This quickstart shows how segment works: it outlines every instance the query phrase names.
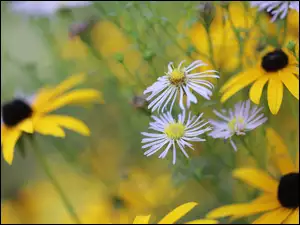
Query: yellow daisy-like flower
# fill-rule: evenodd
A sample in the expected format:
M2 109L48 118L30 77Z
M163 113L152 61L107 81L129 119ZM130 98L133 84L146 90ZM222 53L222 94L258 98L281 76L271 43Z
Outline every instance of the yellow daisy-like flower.
M284 85L295 98L299 99L299 71L296 58L286 49L269 49L265 51L255 67L250 68L227 81L221 89L220 91L223 95L220 102L224 102L240 90L253 83L249 93L250 98L255 104L259 104L263 89L266 83L268 82L267 97L270 110L273 115L277 114L281 105L283 97L283 87Z
M256 199L249 203L228 205L215 209L206 216L212 219L231 216L234 220L242 217L251 216L260 213L264 213L258 219L253 222L255 224L299 224L299 157L297 157L297 162L295 166L289 154L287 148L278 134L273 129L267 129L267 136L271 153L279 170L282 175L279 181L278 181L265 172L257 169L249 168L245 168L234 171L234 177L239 179L254 187L263 191L263 194Z
M75 104L96 101L102 101L101 94L97 91L93 89L86 89L76 90L65 93L66 91L83 82L85 78L85 74L81 74L72 76L54 88L48 87L40 90L32 99L16 98L2 105L1 111L1 143L4 159L11 165L14 157L14 149L16 144L23 132L32 134L32 133L37 132L44 135L50 135L58 137L65 137L65 133L62 127L75 131L86 136L90 134L89 128L82 122L72 117L60 115L49 115L49 113L69 104Z
M225 72L231 72L237 69L241 60L246 66L248 61L252 61L257 51L252 51L258 46L258 38L259 34L257 29L252 29L255 19L256 9L246 9L242 2L230 2L228 8L228 12L219 5L215 5L215 10L214 17L207 32L206 27L200 22L195 23L189 30L183 31L179 30L179 32L187 32L188 35L191 41L198 51L207 56L212 56L211 53L213 54L213 58L216 68L210 65L209 69L221 70ZM236 35L233 31L232 26L240 30L247 30L250 32L239 32L245 38L244 45L244 51L243 58L239 57L240 47L238 43ZM211 39L212 50L210 47L209 39ZM228 19L230 13L231 20ZM233 57L228 58L229 54ZM208 57L205 61L209 61Z
M117 185L108 186L107 188L105 197L92 204L88 205L81 215L81 219L84 224L97 224L101 223L117 224L121 223L125 224L129 224L137 214L143 214L147 212L152 212L152 210L163 204L168 204L180 191L172 187L171 178L170 174L162 174L155 178L146 171L139 168L134 168L129 170L127 174L123 176Z
M175 223L185 215L189 212L196 206L198 205L197 203L193 202L188 202L190 203L186 203L176 208L165 216L165 217L158 222L158 224L173 224ZM134 221L133 224L149 224L150 219L151 215L147 215L149 216L137 216ZM196 220L185 223L186 224L215 224L219 223L215 220L205 219L198 219L200 220Z

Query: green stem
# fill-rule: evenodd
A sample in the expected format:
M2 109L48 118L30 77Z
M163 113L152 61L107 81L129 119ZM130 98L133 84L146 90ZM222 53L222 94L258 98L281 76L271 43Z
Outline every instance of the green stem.
M257 159L253 152L249 149L248 145L243 137L240 137L240 142L248 153L256 162L259 167L262 168L264 167L262 163L261 164L259 160L257 160Z
M284 45L287 35L287 30L288 26L287 28L288 25L287 16L284 20L284 24L283 27L284 25L283 30L284 28L283 32L283 36L282 45Z
M73 219L76 224L82 224L76 212L71 203L68 199L59 183L55 178L53 175L49 166L46 159L43 154L38 148L34 147L33 146L33 150L42 167L43 167L44 171L53 185L60 197L62 201L70 215Z
M212 65L214 69L217 69L216 64L214 59L214 55L213 46L211 35L208 27L206 27L207 36L208 36L209 51L210 55L209 57Z
M240 37L240 32L238 30L234 25L233 21L231 17L231 15L229 11L227 11L228 13L228 19L238 42L239 48L239 57L240 61L239 65L239 69L242 69L242 64L243 66L242 60L244 49L244 45L241 35Z

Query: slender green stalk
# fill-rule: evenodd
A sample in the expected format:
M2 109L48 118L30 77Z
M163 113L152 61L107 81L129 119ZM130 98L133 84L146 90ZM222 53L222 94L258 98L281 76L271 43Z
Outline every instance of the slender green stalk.
M287 37L287 33L288 25L287 16L284 20L283 31L283 35L282 46L284 44Z
M208 40L209 48L210 55L209 57L212 65L214 69L217 69L216 64L214 58L214 53L212 40L210 32L208 27L206 27L206 31L208 36Z
M244 48L244 39L243 41L239 31L238 30L234 25L233 20L232 20L230 12L228 10L228 19L238 42L239 48L239 58L240 60L239 65L239 69L242 69L243 65L242 58L243 58Z
M264 167L263 163L260 162L260 159L259 161L255 155L254 155L253 151L251 151L249 147L248 146L248 145L243 137L240 137L240 142L248 153L256 162L259 167L262 168Z
M76 212L68 198L65 194L63 189L62 188L59 183L53 175L45 157L41 151L35 146L33 146L33 150L36 156L36 157L40 163L41 166L43 167L44 171L53 185L60 197L66 209L69 213L70 215L73 219L76 224L82 224Z

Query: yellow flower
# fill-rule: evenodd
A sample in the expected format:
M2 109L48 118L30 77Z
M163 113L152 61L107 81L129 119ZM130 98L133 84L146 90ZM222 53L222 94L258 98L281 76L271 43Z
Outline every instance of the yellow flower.
M89 135L90 132L87 126L81 121L69 116L57 115L50 115L49 113L54 111L66 105L89 102L97 100L101 100L101 94L97 91L93 89L88 89L76 90L64 93L75 86L83 82L85 78L85 74L81 74L72 76L54 88L47 87L42 89L36 94L32 100L29 100L18 98L6 103L2 107L1 130L1 143L4 159L10 164L12 164L14 153L14 148L18 140L21 136L23 132L31 134L35 132L45 135L50 135L58 137L65 137L65 133L62 127L75 131L83 135Z
M131 222L135 215L150 212L158 207L160 207L164 204L168 204L178 193L178 191L172 187L172 179L170 174L164 174L156 177L140 168L133 168L121 177L121 179L117 185L113 184L109 185L107 188L105 197L96 202L87 206L82 215L81 218L84 224L114 223L112 224L121 223L127 224Z
M173 224L175 223L185 215L189 212L196 206L197 206L197 203L193 202L188 202L190 203L186 203L176 208L165 216L163 219L158 222L158 224ZM137 216L134 221L133 224L149 224L149 221L151 216L149 215L147 216ZM185 223L186 224L215 224L219 223L215 220L203 219L198 219L200 220L196 220Z
M234 177L239 179L256 188L260 189L264 193L256 199L249 203L228 205L216 209L209 213L207 217L209 218L232 217L232 219L237 219L242 217L251 216L260 213L264 213L258 219L253 222L255 224L299 224L299 158L298 156L296 166L293 162L283 141L275 131L269 128L267 131L267 136L271 152L269 153L274 156L275 162L282 176L279 181L278 181L265 172L254 168L245 168L234 170Z
M233 25L236 29L243 30L249 30L253 27L255 15L255 10L251 9L247 10L241 2L231 2L228 9L228 13L220 5L215 5L215 15L209 28L208 32L203 24L199 22L195 23L188 32L188 34L192 42L200 53L210 56L213 54L213 59L217 68L212 68L215 69L220 69L226 72L231 72L238 68L241 59L242 61L243 65L247 60L252 60L255 54L255 51L249 51L256 48L258 44L258 29L253 29L246 34L245 32L240 32L243 38L248 37L244 42L244 53L242 59L239 55L240 47L232 27ZM212 46L210 48L209 37L210 37ZM231 20L228 19L228 14L229 12ZM228 57L229 54L232 57Z
M250 98L255 104L259 104L263 89L266 83L268 82L267 98L269 107L272 114L277 114L281 105L283 97L283 85L287 86L286 87L295 98L299 99L299 73L296 59L288 50L282 49L269 49L263 53L259 61L255 66L244 71L232 78L224 84L220 91L223 95L220 102L224 102L236 93L245 87L253 83L249 93Z

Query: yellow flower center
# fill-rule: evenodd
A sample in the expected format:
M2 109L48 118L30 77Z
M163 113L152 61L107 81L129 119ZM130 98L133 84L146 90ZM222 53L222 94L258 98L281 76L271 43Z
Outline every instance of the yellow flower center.
M240 117L236 118L234 118L230 121L229 121L228 125L229 129L233 132L237 132L242 131L244 128L244 118ZM238 134L240 133L236 133Z
M182 124L178 122L179 123L172 123L165 127L164 131L167 136L172 139L178 139L184 136L185 130L185 126Z
M176 68L176 69L173 70L171 74L169 74L169 78L170 82L174 85L178 85L184 82L185 78L185 73L182 71Z

